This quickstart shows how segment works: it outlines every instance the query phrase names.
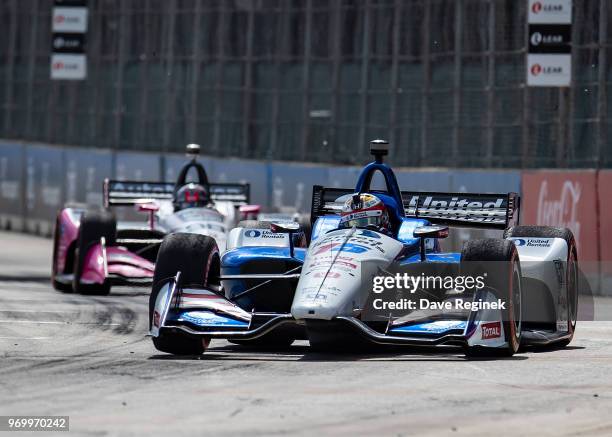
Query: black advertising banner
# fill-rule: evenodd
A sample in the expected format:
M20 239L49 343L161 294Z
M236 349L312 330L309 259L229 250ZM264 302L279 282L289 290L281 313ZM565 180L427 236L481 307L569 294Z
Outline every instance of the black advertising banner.
M85 34L69 33L54 33L52 39L52 51L55 53L85 53Z
M571 24L529 24L529 53L544 54L571 54Z

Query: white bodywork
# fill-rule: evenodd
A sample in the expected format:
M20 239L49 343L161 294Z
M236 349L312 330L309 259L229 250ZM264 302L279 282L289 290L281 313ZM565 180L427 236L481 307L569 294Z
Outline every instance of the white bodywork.
M216 240L219 249L222 253L226 248L228 231L237 223L237 214L235 205L231 202L226 202L220 201L215 203L213 207L193 208L186 209L174 212L171 202L164 202L160 204L160 208L156 215L156 221L155 225L156 229L168 233L182 232L199 234L209 236Z
M384 235L373 231L353 228L332 231L320 237L309 247L290 312L296 319L315 319L330 320L337 316L352 316L354 311L363 307L371 291L367 279L377 274L380 268L387 268L395 259L403 248L402 243Z
M567 299L568 293L565 273L567 268L568 248L566 241L560 238L513 237L508 240L512 240L517 248L521 265L522 277L534 279L547 284L553 295L557 308L557 331L568 331L568 313L567 309L568 303ZM523 293L528 293L530 289L523 287Z

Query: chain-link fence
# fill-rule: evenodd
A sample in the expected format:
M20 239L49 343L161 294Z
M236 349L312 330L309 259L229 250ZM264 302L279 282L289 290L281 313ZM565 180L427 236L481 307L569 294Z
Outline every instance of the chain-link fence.
M387 137L393 146L392 163L411 166L520 167L611 167L612 161L608 103L611 71L607 57L612 47L612 30L608 32L612 6L605 0L574 1L572 88L525 88L526 20L527 0L89 0L89 28L87 34L88 79L81 81L50 81L51 23L52 0L5 0L0 3L0 22L4 33L0 41L0 137L93 147L179 152L187 142L200 142L210 155L252 158L361 164L366 158L369 138Z

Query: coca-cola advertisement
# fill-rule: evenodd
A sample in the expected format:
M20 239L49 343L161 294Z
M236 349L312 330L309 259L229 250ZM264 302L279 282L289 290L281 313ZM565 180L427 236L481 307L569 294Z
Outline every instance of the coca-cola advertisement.
M566 227L572 230L577 242L579 260L587 261L598 261L598 229L596 183L597 172L591 170L579 171L561 171L547 170L545 171L528 171L523 173L522 184L521 223L561 227Z
M599 217L599 240L604 243L600 246L601 267L602 273L608 276L612 276L612 244L605 244L612 241L612 170L601 170L598 174Z

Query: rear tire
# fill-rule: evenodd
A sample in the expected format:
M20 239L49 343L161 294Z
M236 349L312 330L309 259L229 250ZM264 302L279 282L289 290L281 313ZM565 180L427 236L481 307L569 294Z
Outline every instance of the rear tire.
M565 270L566 275L568 310L568 328L569 338L558 342L557 345L561 347L566 347L572 341L577 323L578 303L578 262L576 242L573 234L570 229L545 226L516 226L507 230L504 235L505 238L515 237L552 238L560 238L565 240L568 248L568 256Z
M89 210L84 213L80 220L79 233L76 240L74 272L72 288L74 292L78 293L94 295L107 295L110 291L110 284L107 279L103 284L82 284L81 279L86 255L91 246L100 242L101 238L104 237L107 246L111 246L115 244L116 236L116 220L113 214L105 210L97 211Z
M183 233L174 233L164 238L159 250L155 267L152 291L149 302L149 325L151 329L154 308L159 292L168 279L176 276L177 272L181 271L180 280L181 286L193 285L201 287L216 286L220 285L220 261L218 248L214 239L203 235ZM199 355L204 352L207 340L199 337L191 337L177 333L165 333L158 337L153 337L153 342L157 350L176 355Z
M486 274L486 286L496 289L499 298L507 302L507 308L502 311L502 322L505 338L507 344L505 348L497 348L481 346L467 346L465 355L472 356L511 356L518 351L520 345L522 317L521 305L522 301L521 290L521 273L518 252L513 242L509 240L497 239L481 239L466 242L463 247L461 256L462 268L462 275L471 275L475 276Z

